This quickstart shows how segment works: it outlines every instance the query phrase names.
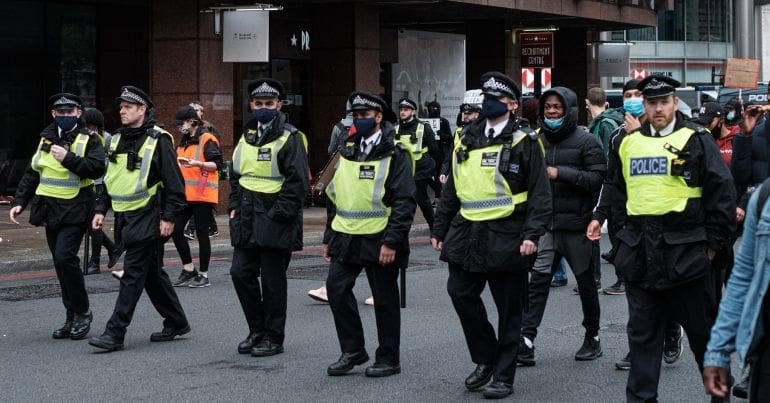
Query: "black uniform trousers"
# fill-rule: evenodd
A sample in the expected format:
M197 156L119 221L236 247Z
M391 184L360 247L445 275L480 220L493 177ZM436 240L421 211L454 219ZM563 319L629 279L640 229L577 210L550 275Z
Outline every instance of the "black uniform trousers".
M80 268L80 259L78 255L86 229L84 226L72 225L63 225L54 229L46 227L46 239L52 255L56 274L60 284L62 301L65 308L67 319L73 319L74 315L85 313L89 308L89 301L85 286L83 274Z
M385 267L374 264L365 266L361 265L342 263L333 258L330 267L326 283L327 293L334 320L340 346L343 353L354 353L366 350L363 329L356 298L352 290L362 269L365 269L367 277L374 298L374 307L379 345L376 351L375 362L391 365L396 365L400 363L400 316L399 293L397 281L400 269L394 265Z
M461 323L472 361L476 364L494 365L494 380L510 384L514 381L516 366L516 358L521 331L522 311L526 296L527 274L509 271L493 272L471 272L463 269L461 265L449 264L449 277L447 283L447 290ZM489 321L481 295L487 283L498 311L498 329L496 337L494 328Z
M277 344L283 344L285 336L285 329L287 306L287 282L286 273L291 257L290 251L255 248L246 248L234 247L233 260L230 272L235 290L246 318L250 333L261 333L271 342ZM262 279L261 285L259 279L260 275Z
M429 227L432 231L434 219L434 212L432 204L432 201L427 192L428 188L432 182L432 179L428 178L424 179L420 179L416 180L416 201Z
M629 316L627 328L631 365L626 388L627 402L643 402L656 401L664 342L664 328L668 319L674 320L682 325L699 368L702 374L704 354L714 319L713 276L706 275L698 279L666 290L646 290L633 283L627 283L626 288Z
M199 264L198 268L200 272L208 272L211 255L211 247L209 235L211 212L215 204L203 202L188 202L175 223L172 239L183 264L189 264L193 262L192 256L188 240L184 235L185 224L192 217L194 217L195 230L199 246Z
M127 247L123 267L124 273L120 281L120 288L114 311L106 327L106 333L119 338L123 338L132 319L138 301L144 289L158 313L164 318L164 328L183 328L189 325L187 319L167 273L162 268L162 245L156 240L152 240Z

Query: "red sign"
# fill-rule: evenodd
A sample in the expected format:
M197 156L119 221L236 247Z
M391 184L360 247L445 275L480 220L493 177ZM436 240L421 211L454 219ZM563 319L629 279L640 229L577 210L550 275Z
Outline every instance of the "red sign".
M552 68L554 59L553 32L520 32L521 68Z
M636 80L641 80L647 77L649 74L645 69L641 69L637 68L639 69L632 69L630 73L631 78L635 79Z

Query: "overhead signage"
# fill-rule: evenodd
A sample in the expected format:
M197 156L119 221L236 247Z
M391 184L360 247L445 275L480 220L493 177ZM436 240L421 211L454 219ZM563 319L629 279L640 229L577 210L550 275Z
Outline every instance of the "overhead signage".
M554 59L553 32L520 32L520 42L521 68L552 68Z

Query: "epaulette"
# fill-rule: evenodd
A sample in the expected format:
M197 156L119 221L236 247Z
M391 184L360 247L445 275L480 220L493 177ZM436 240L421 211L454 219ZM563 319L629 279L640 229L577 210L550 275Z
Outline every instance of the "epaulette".
M288 131L292 134L295 134L298 130L296 127L289 123L284 123L283 125L284 129Z
M531 140L535 141L537 140L539 136L537 132L530 127L528 126L523 126L519 128L519 130L527 134L530 139Z
M693 130L697 133L700 134L710 134L710 133L706 128L699 124L695 122L689 121L685 121L684 126Z

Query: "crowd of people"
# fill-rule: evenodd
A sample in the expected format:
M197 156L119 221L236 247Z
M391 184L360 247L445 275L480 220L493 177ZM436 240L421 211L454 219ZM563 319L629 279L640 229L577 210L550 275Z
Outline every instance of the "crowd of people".
M429 227L431 244L448 267L447 291L460 323L473 367L463 386L493 400L511 395L517 368L536 366L535 341L551 288L566 285L568 268L573 274L582 309L583 338L576 343L575 361L592 361L602 356L599 293L625 295L628 305L628 353L614 364L618 370L629 370L625 397L628 402L657 402L661 362L672 364L682 355L682 339L686 335L707 392L715 399L726 399L730 393L756 401L770 401L770 266L766 263L770 229L769 187L762 185L770 174L768 105L744 105L740 97L724 105L705 103L695 121L678 111L677 80L657 75L624 83L622 108L609 108L603 89L591 87L582 103L572 88L554 87L525 101L517 84L502 72L487 72L461 106L454 134L442 117L436 132L417 115L421 106L408 97L398 100L396 122L387 119L391 106L376 94L357 90L348 97L343 118L333 128L328 149L334 173L324 191L328 201L322 254L330 269L324 286L307 294L330 305L342 355L326 369L329 376L340 376L369 361L353 286L362 270L367 274L379 342L365 376L385 377L400 373L401 312L398 279L410 262L409 232L418 206ZM88 342L103 351L120 350L143 289L163 319L163 328L149 337L152 342L168 341L191 332L191 325L173 287L209 287L210 238L218 232L213 215L219 199L220 172L226 167L218 130L203 118L204 108L197 100L179 108L173 123L179 141L156 121L151 97L138 87L124 86L116 99L122 125L112 134L105 132L103 115L73 94L63 93L50 97L52 123L46 127L10 208L11 222L29 207L31 225L44 225L65 308L65 324L53 331L52 338L80 340L88 335L93 317L77 252L87 232L94 250L86 273L99 273L102 246L106 247L109 269L124 255L116 304L103 333ZM263 77L248 84L248 112L227 176L231 187L227 205L233 257L230 273L249 333L237 346L237 352L263 358L283 353L287 315L287 272L293 252L303 248L302 209L310 184L306 137L281 110L285 89L280 81ZM183 264L176 281L163 269L163 244L171 238ZM481 293L488 286L498 313L497 329L490 323ZM601 259L615 266L615 283L601 287ZM102 229L109 209L115 213L114 242ZM743 374L730 375L731 354L737 351ZM605 224L612 249L601 254L599 242ZM431 118L440 119L440 104L426 104ZM189 242L198 239L198 265L194 264ZM582 106L591 120L586 127L578 123ZM743 238L737 255L732 251L739 236Z

